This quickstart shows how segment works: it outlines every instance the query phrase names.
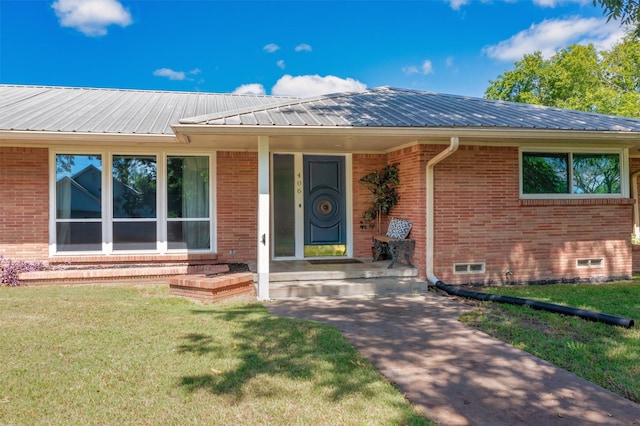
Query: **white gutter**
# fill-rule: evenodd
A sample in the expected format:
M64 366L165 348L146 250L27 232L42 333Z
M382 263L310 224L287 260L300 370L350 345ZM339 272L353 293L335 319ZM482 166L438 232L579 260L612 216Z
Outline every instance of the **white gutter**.
M633 212L633 234L636 240L636 241L640 240L640 209L638 195L638 186L637 179L640 174L640 170L639 170L631 174L632 194L632 198L634 199Z
M427 187L426 210L426 274L428 281L435 285L439 280L434 274L434 220L435 213L434 198L434 167L439 163L457 151L459 144L459 138L454 136L450 138L450 145L444 150L428 161L426 167L426 183Z
M604 140L611 141L627 141L634 145L638 140L638 132L612 131L595 131L517 128L473 127L440 127L436 128L424 127L371 127L291 125L284 126L278 125L215 125L193 124L178 124L170 126L175 134L196 135L230 135L311 136L323 136L330 135L337 136L368 137L372 136L381 137L405 137L422 138L462 136L470 138L484 138L491 139L495 138L534 139L548 139L553 140L562 139L595 142Z
M85 142L89 141L104 142L114 142L112 141L131 143L137 143L141 142L148 143L171 143L175 144L180 143L175 134L116 133L80 132L44 131L24 131L0 130L0 143L6 140L11 141L43 142L50 146L54 142L75 142L80 141Z

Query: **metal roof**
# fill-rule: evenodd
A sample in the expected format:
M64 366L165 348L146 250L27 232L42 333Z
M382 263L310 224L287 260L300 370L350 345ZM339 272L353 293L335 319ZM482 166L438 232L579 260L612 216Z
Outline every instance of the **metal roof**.
M354 93L343 93L303 99L291 97L202 93L34 86L0 85L0 131L33 131L108 134L175 135L171 125L248 126L342 128L409 128L524 129L614 132L633 133L640 132L640 119L629 118L509 102L386 87L376 88Z
M0 85L0 130L104 133L160 135L175 135L170 126L178 123L181 118L247 108L253 108L295 99L291 97L273 97L269 96L155 91L32 86Z
M493 128L592 131L640 132L640 119L622 117L518 103L385 87L354 93L344 93L290 101L237 111L230 111L179 120L181 124L268 126L299 126L397 128Z

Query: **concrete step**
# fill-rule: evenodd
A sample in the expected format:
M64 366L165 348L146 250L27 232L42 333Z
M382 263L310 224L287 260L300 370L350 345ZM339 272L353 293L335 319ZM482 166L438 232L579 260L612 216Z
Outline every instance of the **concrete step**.
M304 280L270 282L270 299L306 298L310 297L365 296L385 296L399 294L418 294L427 290L427 283L415 276L393 276L389 277L367 278L334 279Z
M361 267L335 270L336 268L327 267L325 268L309 268L305 270L289 271L271 271L269 275L269 279L271 283L278 282L310 281L367 279L378 278L397 278L418 277L418 269L404 266L396 267L390 269L386 268L369 268L364 265Z

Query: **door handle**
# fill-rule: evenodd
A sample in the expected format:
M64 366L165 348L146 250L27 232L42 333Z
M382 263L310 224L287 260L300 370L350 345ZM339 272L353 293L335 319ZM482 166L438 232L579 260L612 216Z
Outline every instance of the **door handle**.
M261 243L264 245L266 245L266 234L263 234L261 238Z

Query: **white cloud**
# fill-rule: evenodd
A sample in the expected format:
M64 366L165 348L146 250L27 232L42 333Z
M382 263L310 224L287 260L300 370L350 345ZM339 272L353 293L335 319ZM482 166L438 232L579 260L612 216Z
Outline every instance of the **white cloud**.
M306 51L310 52L312 51L312 47L308 44L304 43L301 43L295 47L295 51L297 52Z
M271 91L272 95L308 97L316 96L333 93L359 91L366 89L366 85L354 79L350 78L345 79L330 75L326 76L312 75L295 76L285 75L276 82Z
M161 68L154 71L153 74L155 76L168 78L170 80L182 81L186 80L193 81L193 79L189 78L188 75L197 75L201 73L201 70L197 68L192 70L188 72L180 71L176 71L169 68Z
M55 11L61 26L73 28L88 36L103 36L107 34L107 27L111 25L118 25L122 27L126 27L132 23L132 17L128 10L117 0L58 0L53 3L52 7Z
M421 73L424 75L427 75L433 73L433 63L429 60L425 60L420 66L412 65L403 67L402 69L405 74L409 75Z
M534 4L541 7L547 7L554 8L559 5L562 5L570 3L576 3L580 5L585 5L593 2L590 0L533 0Z
M152 75L160 77L165 77L171 80L177 80L181 81L186 79L186 73L181 71L175 71L171 69L167 68L162 68L154 71Z
M529 28L518 33L508 39L484 48L483 53L489 57L503 61L513 61L521 59L523 55L540 51L545 58L549 58L559 50L573 44L585 45L591 43L599 49L608 49L624 37L624 30L617 21L607 22L606 18L587 18L573 17L563 20L546 20L538 24L532 24Z
M403 72L408 75L415 74L419 73L419 70L417 66L413 65L409 66L406 66L402 68Z
M278 60L277 62L277 66L282 69L285 69L286 67L285 61L283 60Z
M425 60L422 65L421 67L422 73L423 75L427 75L433 73L433 66L431 61L429 60Z
M454 64L454 58L450 56L446 58L446 67L449 68L453 66Z
M447 0L447 1L452 9L455 10L459 10L461 6L463 6L469 4L470 0Z
M246 84L242 85L237 88L232 92L233 94L248 95L265 95L266 93L263 85L258 83L253 83L251 84Z
M263 50L268 53L273 53L279 50L280 48L281 47L276 44L272 43L269 43L263 47Z

